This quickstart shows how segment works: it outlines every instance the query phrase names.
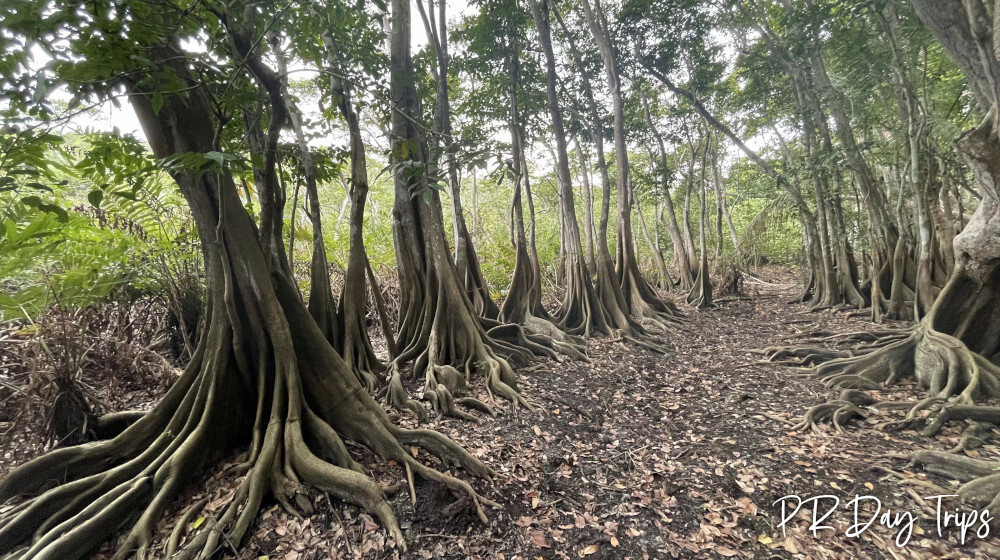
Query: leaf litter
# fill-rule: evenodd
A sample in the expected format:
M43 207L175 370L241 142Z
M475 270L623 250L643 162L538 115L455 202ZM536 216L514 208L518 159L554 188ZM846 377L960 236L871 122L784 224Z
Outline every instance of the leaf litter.
M1000 556L996 537L959 544L955 533L935 534L933 512L918 500L929 483L954 491L952 482L907 469L905 456L918 450L952 448L962 435L957 428L947 428L934 440L910 431L888 433L877 430L875 414L840 434L831 428L809 433L790 432L788 420L834 395L819 382L772 364L762 364L751 350L782 343L817 330L834 333L877 329L867 320L832 311L806 313L805 306L789 304L797 283L787 270L768 266L753 298L723 298L716 309L688 310L689 318L669 335L671 353L664 357L608 338L589 341L590 363L541 361L521 371L523 392L546 409L541 412L507 412L476 424L440 417L423 424L452 438L498 472L492 483L465 477L480 492L504 506L491 512L488 527L479 522L466 500L433 483L416 480L417 506L412 507L402 468L358 447L351 450L385 488L398 489L392 501L409 548L404 554L369 514L306 488L299 497L313 513L299 520L275 505L264 510L248 543L235 554L224 548L220 557L244 560L299 560L432 558L521 560L546 559L753 558L994 558ZM782 531L779 498L792 494L805 497L833 493L845 503L857 494L878 496L884 507L921 516L908 546L896 547L894 530L875 523L858 538L844 536L851 519L842 507L826 522L834 528L810 533L811 511L803 507ZM159 525L160 544L176 530L181 536L211 521L231 499L238 480L224 472L241 458L234 454L219 461L207 483L189 489ZM37 446L19 455L15 443L32 439L14 428L2 434L5 470L31 457ZM1000 457L997 445L987 444L968 453L988 460ZM918 388L903 386L898 395L917 398ZM108 559L113 549L107 544L94 557ZM414 428L417 422L404 415L399 423ZM135 402L150 403L148 389ZM436 461L414 450L421 461Z

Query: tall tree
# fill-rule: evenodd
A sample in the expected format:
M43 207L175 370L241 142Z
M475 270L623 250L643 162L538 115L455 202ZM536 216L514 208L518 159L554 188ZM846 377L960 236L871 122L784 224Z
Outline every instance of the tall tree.
M906 334L885 337L862 355L831 360L815 368L816 375L830 385L877 389L911 375L929 391L930 399L915 404L914 411L949 400L932 418L924 432L933 436L947 420L972 420L993 422L999 419L996 408L976 406L975 402L1000 396L1000 242L1000 164L1000 92L996 85L1000 70L1000 58L992 20L984 3L979 0L910 0L917 14L960 68L982 112L980 123L960 136L954 144L970 168L982 200L965 229L953 239L957 266L926 316ZM965 482L958 490L959 496L976 504L989 504L990 509L1000 507L1000 490L992 463L970 460L948 453L927 450L916 455L915 462L934 472ZM846 403L836 401L813 408L805 417L813 422L832 409L842 411Z
M420 102L414 81L414 69L410 52L410 5L406 0L394 0L391 34L390 67L390 97L392 101L391 160L394 182L393 234L401 294L397 344L401 352L393 362L389 393L392 404L423 416L422 408L407 398L401 382L402 364L414 359L413 372L425 378L424 396L444 413L462 416L454 406L454 397L464 393L473 373L478 372L483 378L488 392L527 407L533 406L516 391L517 378L508 360L524 363L533 355L527 348L538 347L525 339L523 331L515 325L503 325L479 316L454 266L447 243L438 191L431 183L431 155L421 122ZM513 338L510 342L499 337Z
M658 296L641 275L634 249L635 244L632 228L632 199L625 117L624 103L617 51L611 41L611 34L607 17L599 0L595 0L592 7L589 0L582 0L581 5L603 61L608 89L611 95L613 110L613 121L616 167L616 183L618 220L616 252L616 271L620 288L629 305L629 311L636 313L642 317L665 325L673 321L680 314L674 305Z
M172 161L169 171L188 203L198 229L205 261L207 304L205 331L185 372L153 409L113 439L54 451L22 465L0 481L0 500L20 494L29 498L0 517L0 551L5 553L25 544L18 558L75 559L83 557L122 528L128 529L114 557L143 556L152 544L158 521L177 495L222 453L238 444L250 446L237 470L245 474L230 501L222 506L217 518L187 538L185 554L210 556L221 546L241 544L247 536L265 496L271 495L291 511L295 511L296 480L368 509L381 520L399 545L403 538L381 487L364 473L342 441L349 438L427 478L441 482L470 496L482 516L481 500L467 483L418 463L407 448L415 444L482 477L491 470L449 440L433 431L397 429L327 340L299 297L285 260L267 257L274 249L242 205L219 142L231 108L229 80L246 70L246 64L228 64L233 76L212 76L218 62L207 64L181 46L195 43L204 29L231 36L237 49L242 37L252 36L253 51L268 43L257 39L280 19L281 13L233 6L230 11L174 10L143 2L122 2L113 6L89 4L71 12L52 12L40 4L4 21L5 30L46 46L58 62L58 77L85 96L124 86L155 157ZM228 51L217 55L249 62L250 51ZM68 51L48 41L54 36L71 37ZM274 183L263 182L265 200L277 200Z
M589 276L584 258L575 206L568 155L567 138L558 93L558 78L552 41L549 1L545 0L528 0L545 59L548 105L556 145L555 149L559 194L560 222L562 226L562 242L566 252L566 289L564 298L557 314L560 324L572 334L579 334L587 337L601 333L610 334L615 331L655 351L663 351L647 340L645 330L629 316L628 305L615 282L609 284L610 289L602 297L594 288ZM599 230L597 243L599 251L603 240Z
M436 79L436 91L433 122L433 133L431 137L433 170L443 167L449 184L453 213L453 222L455 245L455 265L458 275L464 282L470 298L478 313L490 319L496 319L500 311L493 300L485 280L464 215L457 159L455 153L457 147L452 132L451 103L449 97L449 71L451 64L446 12L447 2L428 0L426 9L422 1L418 0L416 4L427 35L434 49L436 64L431 73Z

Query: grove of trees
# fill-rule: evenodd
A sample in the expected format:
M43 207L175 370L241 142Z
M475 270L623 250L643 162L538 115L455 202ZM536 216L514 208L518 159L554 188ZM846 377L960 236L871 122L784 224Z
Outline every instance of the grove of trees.
M0 486L0 555L21 559L75 560L114 538L117 558L144 557L168 508L228 452L242 451L236 494L204 529L164 545L170 558L206 558L245 542L265 502L308 515L299 495L309 486L371 512L401 548L407 545L383 490L356 458L355 443L402 467L412 493L416 476L464 494L484 522L494 502L462 477L491 478L493 469L437 430L401 428L397 416L449 415L473 422L482 414L531 413L540 407L519 385L519 369L535 361L588 360L588 338L612 337L670 359L671 332L722 297L740 297L739 280L767 261L800 268L800 302L912 326L856 335L866 346L849 354L814 345L766 349L771 361L802 366L844 394L807 412L802 426L848 422L879 389L913 376L928 393L912 412L935 410L928 434L953 420L1000 421L1000 409L982 404L1000 396L1000 47L1000 11L984 0L472 0L466 5L429 0L290 2L135 0L71 2L6 0L0 28L0 221L0 320L42 326L46 310L96 307L110 300L162 299L178 341L171 351L184 370L152 409L92 419L85 397L60 400L53 449L3 475ZM916 458L929 470L967 481L962 496L1000 510L1000 477L992 463L927 451ZM109 107L133 114L141 130L133 134L101 121ZM465 474L443 472L416 459L415 447Z

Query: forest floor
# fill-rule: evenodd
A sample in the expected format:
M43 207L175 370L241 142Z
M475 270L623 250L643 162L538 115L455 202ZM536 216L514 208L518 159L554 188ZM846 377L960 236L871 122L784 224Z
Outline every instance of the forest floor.
M488 512L490 525L479 523L466 500L441 487L417 481L415 508L405 488L392 499L410 550L400 553L379 525L356 507L330 502L322 493L313 495L315 514L306 520L294 519L275 506L267 506L248 545L235 558L278 560L433 558L529 559L544 558L638 559L655 558L1000 558L1000 539L977 537L978 521L960 544L961 531L953 526L939 529L932 489L920 481L929 481L953 493L954 483L907 468L907 456L920 449L949 449L958 441L958 427L946 427L937 438L924 438L912 431L885 433L874 428L897 413L874 413L841 433L827 426L819 433L793 433L785 421L836 395L817 381L780 366L759 363L760 356L748 350L792 343L817 329L831 334L876 329L870 321L831 311L810 313L805 305L788 304L799 285L794 275L781 268L755 270L748 298L722 298L716 308L702 311L685 308L689 318L669 335L670 354L664 357L623 343L600 339L590 341L592 363L543 361L522 371L521 392L546 410L485 417L478 425L444 417L424 424L454 438L499 473L493 482L470 480L480 493L504 506ZM185 507L208 495L207 515L221 508L233 494L234 481L220 476L190 489L160 527L164 539ZM818 516L837 505L815 536L810 530L812 507L806 506L782 527L782 497L836 496L819 502ZM1 438L3 472L32 453L32 435L10 428ZM857 495L879 498L880 516L859 536L847 536L856 518L851 500ZM402 469L360 448L354 451L384 486L404 480ZM875 513L874 500L863 500L856 516L862 527ZM1000 458L998 446L989 444L968 453L985 459ZM893 388L893 398L915 400L920 394L915 386ZM133 404L151 402L149 392L137 391ZM942 509L954 513L956 504L946 499ZM108 546L94 557L107 558ZM417 425L404 416L403 425ZM787 501L790 514L796 499Z

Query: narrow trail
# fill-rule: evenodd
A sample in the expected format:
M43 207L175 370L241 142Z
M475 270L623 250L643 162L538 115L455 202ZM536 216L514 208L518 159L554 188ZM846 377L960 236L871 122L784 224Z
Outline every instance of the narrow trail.
M412 518L411 531L453 534L455 538L421 539L417 557L546 558L802 558L968 558L978 554L997 556L997 539L958 546L955 529L938 538L933 517L919 520L906 547L892 544L899 531L875 523L857 539L843 534L854 521L845 504L857 494L879 497L882 510L928 515L886 470L905 471L906 460L889 457L953 444L959 434L952 429L937 442L910 432L887 434L873 429L874 419L838 434L831 428L820 434L791 432L778 418L795 418L813 405L836 395L818 382L776 365L758 363L759 356L746 350L786 343L815 330L837 333L877 329L870 321L831 311L810 314L805 306L788 304L799 287L797 279L782 271L764 270L762 281L750 283L753 298L721 300L715 310L686 310L690 317L669 337L674 353L666 358L620 343L597 339L589 346L593 363L546 364L525 376L525 391L550 411L546 414L507 415L474 429L446 419L440 427L471 448L483 450L481 457L500 472L496 491L506 510L494 514L488 531L471 523L471 533L459 528L465 519ZM803 517L790 521L782 537L780 499L790 493L804 497L835 494L842 502L827 524L836 527L811 536ZM873 515L866 502L858 518L863 524ZM980 449L983 456L998 454L995 445ZM927 479L926 475L906 472L906 478ZM929 495L925 488L914 487L919 496Z
M954 489L948 482L907 470L905 456L919 449L948 449L958 441L959 429L949 426L934 440L910 432L884 433L873 428L884 416L856 422L841 434L826 426L821 433L793 433L786 421L835 395L820 383L779 366L759 363L752 349L787 343L818 329L832 334L877 328L867 320L832 311L809 313L806 306L788 304L799 282L785 270L764 268L750 285L751 298L719 299L717 308L701 311L685 308L689 318L669 336L672 352L664 357L625 343L596 338L589 343L592 363L540 361L522 372L522 392L547 411L504 413L496 418L482 417L479 425L440 416L421 426L442 430L499 473L493 483L468 479L480 493L502 504L503 509L488 511L489 526L480 523L464 498L433 484L416 480L416 507L404 484L392 501L410 550L404 554L393 548L384 529L355 507L329 502L325 494L311 493L314 515L296 520L274 506L264 512L247 546L237 555L223 558L283 560L430 558L532 559L537 558L963 558L1000 556L1000 542L993 535L984 541L970 533L965 546L958 545L958 530L948 528L938 537L935 518L916 497L934 495L920 480ZM920 516L905 547L892 544L900 530L875 523L858 538L844 536L853 521L847 502L857 494L879 497L882 511ZM158 527L163 540L190 505L205 500L203 512L188 518L188 523L203 523L228 502L236 482L225 475L190 490ZM780 498L793 494L804 498L826 494L840 497L840 506L824 524L834 526L811 536L808 515L801 512L782 531ZM385 487L404 479L402 468L357 449L362 462ZM1000 457L997 446L988 444L971 453L987 459ZM915 387L903 385L893 398L917 398ZM874 512L866 501L859 520L865 523ZM94 558L109 558L111 549L107 544ZM418 427L409 417L402 418L403 426ZM239 460L233 455L222 461L223 465ZM909 483L901 486L894 470Z

